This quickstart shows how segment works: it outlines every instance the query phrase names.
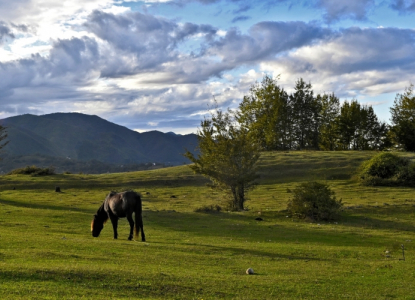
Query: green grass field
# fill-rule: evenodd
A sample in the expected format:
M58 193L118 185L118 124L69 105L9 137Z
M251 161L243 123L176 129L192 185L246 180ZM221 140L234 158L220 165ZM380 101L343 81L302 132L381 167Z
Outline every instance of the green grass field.
M40 177L17 175L0 177L0 299L415 299L415 189L399 187L363 187L353 178L359 164L375 154L371 152L271 152L262 155L259 164L259 185L249 195L246 212L195 213L195 209L208 205L223 204L221 195L206 187L207 180L194 174L185 166L139 172L98 175L59 175ZM127 241L129 226L125 218L119 221L119 240L114 240L110 223L106 225L99 238L93 238L89 230L92 217L110 190L121 190L132 189L143 194L144 222L147 242ZM340 221L328 223L319 223L289 218L285 211L290 192L299 182L317 180L329 184L346 206ZM246 275L245 270L250 267L254 269L255 275ZM62 193L55 193L55 186L60 186ZM415 154L401 154L414 159ZM259 214L264 221L255 221ZM402 244L405 250L403 261Z

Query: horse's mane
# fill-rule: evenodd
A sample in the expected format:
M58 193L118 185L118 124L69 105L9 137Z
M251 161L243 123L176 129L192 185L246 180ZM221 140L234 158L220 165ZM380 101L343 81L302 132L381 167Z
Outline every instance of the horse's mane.
M105 200L104 202L99 208L97 211L96 215L95 215L97 219L101 220L104 224L108 219L109 217L106 211L105 210L104 206L105 204Z

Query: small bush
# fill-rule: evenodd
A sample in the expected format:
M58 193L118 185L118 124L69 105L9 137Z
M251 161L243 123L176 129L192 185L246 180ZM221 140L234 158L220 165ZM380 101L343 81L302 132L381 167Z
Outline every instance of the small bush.
M359 178L365 185L380 186L389 186L398 185L411 186L415 185L415 164L411 163L409 159L400 157L391 153L380 153L362 164L359 171Z
M394 154L385 152L377 155L368 161L364 162L361 167L361 173L360 171L361 176L366 177L377 177L383 179L388 179L396 175L400 168L409 164L409 160L398 156Z
M292 216L296 216L300 218L309 218L316 221L323 220L325 221L337 219L343 205L341 200L336 201L335 193L326 184L315 182L309 182L305 183L302 183L293 190L293 198L288 201L287 209Z
M410 164L401 168L396 175L398 183L401 185L410 186L415 186L415 163L410 163Z
M50 175L54 175L55 173L55 169L52 167L44 168L40 168L33 165L34 166L27 166L23 168L16 169L6 174L9 175L18 175L18 174L22 175L41 176Z
M217 205L205 205L205 206L198 208L197 208L193 211L198 212L209 213L216 212L220 212L222 210L221 206Z

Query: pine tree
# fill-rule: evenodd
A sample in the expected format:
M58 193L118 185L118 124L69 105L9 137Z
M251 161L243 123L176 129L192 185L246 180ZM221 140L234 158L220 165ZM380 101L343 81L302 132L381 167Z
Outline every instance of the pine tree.
M294 94L289 95L292 107L293 133L297 149L316 148L318 147L318 139L316 138L318 134L317 127L318 129L318 115L321 109L318 103L314 98L311 84L306 84L302 79L300 79L296 82Z

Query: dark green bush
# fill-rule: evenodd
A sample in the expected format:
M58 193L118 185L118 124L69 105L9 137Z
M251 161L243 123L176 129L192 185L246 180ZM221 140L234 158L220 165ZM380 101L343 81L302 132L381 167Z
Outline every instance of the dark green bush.
M330 220L334 220L338 218L343 205L341 200L336 200L335 193L326 184L315 182L307 182L299 185L293 191L293 198L288 201L287 209L292 216L296 216L300 218L309 218L316 221L323 220L327 221Z
M406 166L401 168L397 174L397 180L400 185L411 186L415 186L415 163L410 163L410 164Z
M55 169L52 167L44 168L40 168L33 165L34 166L27 166L23 168L18 168L6 174L9 175L15 175L19 174L24 175L38 176L53 175L55 174Z
M377 177L383 179L389 179L397 174L401 167L409 165L409 160L398 156L394 154L386 152L384 152L375 156L362 164L360 173L364 178L369 177Z
M193 211L198 212L209 213L216 212L220 212L222 210L221 206L217 205L206 205L199 208L197 208Z
M392 153L380 153L362 164L359 171L359 179L366 185L378 186L381 185L407 185L411 186L415 185L415 164L411 163L409 159L401 157Z

